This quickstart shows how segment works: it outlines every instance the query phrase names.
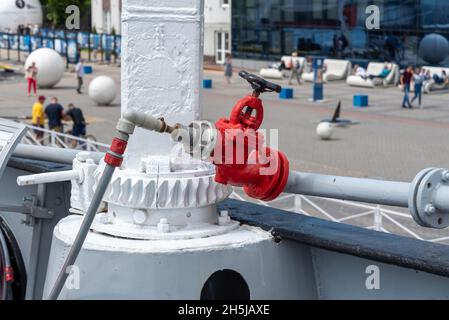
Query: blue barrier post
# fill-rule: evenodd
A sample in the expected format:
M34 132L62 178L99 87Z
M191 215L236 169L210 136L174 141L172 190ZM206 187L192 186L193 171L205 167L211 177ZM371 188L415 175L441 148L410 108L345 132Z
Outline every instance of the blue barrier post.
M213 83L211 79L204 79L203 82L203 88L206 89L212 89Z
M280 99L293 99L294 95L294 92L292 88L282 88L281 92L279 94Z
M353 103L354 107L368 107L369 103L369 100L367 95L354 95L353 99Z
M92 74L93 72L93 70L92 66L89 66L85 65L84 68L84 73L87 74Z

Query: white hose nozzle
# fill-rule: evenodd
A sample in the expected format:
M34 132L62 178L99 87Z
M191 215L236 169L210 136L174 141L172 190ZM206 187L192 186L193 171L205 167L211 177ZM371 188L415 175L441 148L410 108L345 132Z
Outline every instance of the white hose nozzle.
M67 170L69 171L64 171L45 173L32 175L20 176L17 179L17 184L20 186L26 186L33 185L50 183L68 181L75 180L80 181L81 177L79 172L75 170Z

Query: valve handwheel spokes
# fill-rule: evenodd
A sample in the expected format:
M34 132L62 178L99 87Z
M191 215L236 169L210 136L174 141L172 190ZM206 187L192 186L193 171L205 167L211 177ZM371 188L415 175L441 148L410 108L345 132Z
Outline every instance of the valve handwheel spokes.
M264 118L263 105L261 100L253 96L247 96L239 101L234 107L231 114L230 121L231 125L241 125L243 130L249 128L249 129L258 130L262 123Z
M246 110L243 110L241 113L240 118L240 122L251 128L255 128L254 127L257 122L257 109L256 111L256 115L254 117L253 115L253 111L255 111L253 108L246 106Z
M253 96L254 94L256 98L257 97L262 93L267 92L277 92L277 93L281 92L282 88L282 87L276 84L270 82L256 75L252 74L249 73L245 71L241 71L240 73L239 71L239 76L248 81L251 85L254 91Z

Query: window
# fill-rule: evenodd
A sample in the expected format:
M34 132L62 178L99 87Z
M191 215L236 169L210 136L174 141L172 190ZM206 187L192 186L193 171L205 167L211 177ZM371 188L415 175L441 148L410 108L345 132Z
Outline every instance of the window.
M221 64L225 62L226 55L231 52L230 49L230 37L228 32L224 32L220 31L221 32L216 32L215 36L216 52L216 63Z
M224 8L226 8L230 6L230 0L221 0L221 6Z

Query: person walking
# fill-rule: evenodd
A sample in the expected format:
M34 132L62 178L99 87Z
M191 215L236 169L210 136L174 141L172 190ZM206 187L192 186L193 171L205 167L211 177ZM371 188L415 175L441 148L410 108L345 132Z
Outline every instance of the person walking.
M300 62L298 58L298 54L297 52L293 52L292 54L291 61L289 64L290 71L291 71L289 79L289 85L292 85L293 78L296 78L299 86L301 83L301 77L303 68L302 67Z
M227 84L231 84L231 79L233 75L232 57L230 53L226 54L224 66L224 74Z
M400 81L401 84L404 89L404 96L402 104L402 108L407 108L411 109L413 108L410 102L409 95L410 91L410 87L413 76L413 70L412 66L408 66L402 75Z
M46 99L45 96L39 96L38 101L34 103L33 107L32 108L32 125L37 128L44 128L45 115L44 112L44 104ZM36 129L34 131L36 139L39 141L41 141L43 137L43 131Z
M77 90L78 94L82 94L82 92L81 90L83 85L84 71L84 60L82 59L80 59L75 68L75 71L78 82L78 85Z
M70 103L68 106L68 110L65 115L66 120L72 120L73 124L72 133L73 136L78 137L84 137L86 134L86 122L83 113L81 109L76 107L74 104ZM74 149L77 147L78 141L74 139L72 139L71 147Z
M36 67L36 63L33 61L31 65L27 68L25 74L25 78L27 79L28 85L28 96L32 95L31 94L31 90L33 89L35 97L37 94L37 80L38 68Z
M58 103L58 99L54 96L51 100L50 104L47 105L45 109L45 114L48 119L48 124L49 130L61 133L62 131L63 133L62 120L64 117L64 110L61 104Z
M414 96L411 101L411 105L418 97L419 106L421 109L422 105L422 91L423 85L425 78L424 72L419 68L415 68L415 72L413 76L414 88Z

